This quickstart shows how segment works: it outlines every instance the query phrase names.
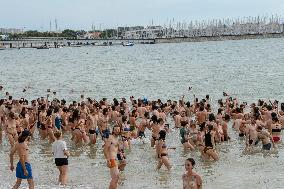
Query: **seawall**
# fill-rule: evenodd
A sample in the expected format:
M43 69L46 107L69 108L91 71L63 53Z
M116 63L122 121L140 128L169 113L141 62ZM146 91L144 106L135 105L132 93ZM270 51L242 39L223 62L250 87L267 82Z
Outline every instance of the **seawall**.
M184 37L166 38L157 38L155 39L155 43L174 43L191 42L195 42L214 41L235 40L255 39L276 38L282 38L284 37L284 33L273 33L269 34L259 34L241 35L235 35L217 36L211 36L193 37Z

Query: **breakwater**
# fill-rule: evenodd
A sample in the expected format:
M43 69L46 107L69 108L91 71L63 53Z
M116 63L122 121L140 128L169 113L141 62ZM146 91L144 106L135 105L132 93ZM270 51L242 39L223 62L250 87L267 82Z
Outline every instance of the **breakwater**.
M256 34L238 35L232 35L214 36L207 36L189 37L183 37L165 38L157 38L155 39L155 43L173 43L190 42L194 42L213 41L217 41L232 40L236 40L255 39L276 38L282 38L284 37L284 33L272 33L268 34Z

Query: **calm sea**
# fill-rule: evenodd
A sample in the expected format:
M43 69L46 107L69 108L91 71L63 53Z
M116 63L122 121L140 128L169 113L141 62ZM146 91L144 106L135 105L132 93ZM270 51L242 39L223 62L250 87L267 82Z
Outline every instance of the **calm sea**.
M214 106L224 91L238 97L240 101L253 102L259 99L275 99L284 102L284 39L265 39L259 40L225 41L193 43L142 45L136 45L132 47L115 46L107 47L87 47L40 50L34 49L6 50L0 52L0 85L4 86L1 96L7 91L16 98L24 97L28 99L32 99L46 95L46 88L58 93L51 97L64 98L69 101L74 100L79 100L81 94L98 99L105 97L109 99L133 96L138 97L146 97L150 99L159 98L163 100L172 99L178 100L183 94L187 100L192 100L194 94L202 99L209 93ZM167 137L168 145L177 147L176 151L169 151L169 157L174 166L172 171L168 172L163 168L159 171L155 171L156 162L154 152L147 140L146 144L135 143L131 151L127 152L128 165L122 176L120 189L134 189L182 188L181 177L184 171L184 160L188 157L193 157L197 160L196 171L202 175L205 189L225 189L236 188L240 189L255 188L283 188L284 182L284 160L283 144L278 145L278 150L270 154L257 153L250 155L243 154L244 141L239 140L236 133L231 130L232 140L218 146L221 161L214 163L203 162L197 152L184 152L179 141L178 130L173 130ZM96 146L86 146L76 147L70 141L69 136L64 136L72 153L70 160L70 188L88 188L103 189L107 188L110 177L103 158L101 139ZM58 188L56 182L58 173L53 162L50 145L36 138L31 145L31 157L34 173L36 188ZM15 174L9 171L8 157L9 147L6 140L0 147L0 188L9 188L15 180ZM192 91L188 91L188 86L192 86ZM21 92L24 88L28 89L25 93Z

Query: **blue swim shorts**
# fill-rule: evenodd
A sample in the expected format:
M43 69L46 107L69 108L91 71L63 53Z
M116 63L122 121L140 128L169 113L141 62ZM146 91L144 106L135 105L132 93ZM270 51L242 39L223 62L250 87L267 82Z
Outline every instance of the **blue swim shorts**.
M17 163L16 172L16 177L20 179L30 179L34 178L32 176L32 169L30 163L25 162L26 169L28 173L28 175L26 176L24 175L24 171L21 163L19 162Z

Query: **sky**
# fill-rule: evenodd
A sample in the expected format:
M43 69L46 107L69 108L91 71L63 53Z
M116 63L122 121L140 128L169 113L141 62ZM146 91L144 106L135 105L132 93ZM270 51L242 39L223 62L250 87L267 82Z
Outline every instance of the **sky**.
M30 30L49 31L51 22L52 31L55 29L55 18L57 21L58 29L78 29L91 30L93 25L96 29L115 28L119 26L131 26L140 25L145 26L153 24L160 25L169 24L170 20L190 23L190 21L203 20L235 18L241 18L251 16L260 16L277 15L284 16L284 0L0 0L0 28L18 28L26 30Z

